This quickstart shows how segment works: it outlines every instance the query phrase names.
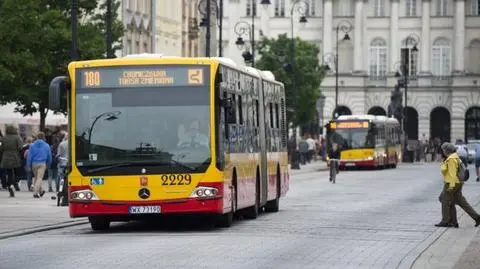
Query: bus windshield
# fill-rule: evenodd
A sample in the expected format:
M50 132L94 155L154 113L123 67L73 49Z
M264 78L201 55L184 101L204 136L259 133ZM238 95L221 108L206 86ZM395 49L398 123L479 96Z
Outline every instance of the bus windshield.
M75 162L82 174L95 174L88 171L100 170L104 166L113 168L102 171L101 175L128 174L140 174L139 166L143 167L147 166L148 173L199 172L205 171L211 159L210 126L210 95L208 86L172 86L170 87L119 88L100 88L91 89L79 88L76 92L75 135ZM117 164L131 164L122 166Z
M375 147L375 137L372 132L370 128L346 128L344 129L331 129L330 140L331 143L335 143L339 145L341 150L348 149L371 148Z

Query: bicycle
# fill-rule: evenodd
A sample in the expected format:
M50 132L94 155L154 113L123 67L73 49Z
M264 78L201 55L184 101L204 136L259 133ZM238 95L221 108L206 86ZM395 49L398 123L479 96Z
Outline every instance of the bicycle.
M330 178L329 178L331 183L334 184L335 184L336 179L336 175L337 175L339 171L338 167L339 159L331 159L329 160L330 164Z

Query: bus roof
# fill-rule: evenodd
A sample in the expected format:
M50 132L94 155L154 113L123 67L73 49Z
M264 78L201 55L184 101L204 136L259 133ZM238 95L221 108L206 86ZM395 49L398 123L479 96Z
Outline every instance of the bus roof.
M398 123L398 120L393 117L388 118L390 117L379 115L369 115L366 114L362 115L343 115L338 117L337 120L366 120L376 122L396 123Z
M167 59L178 60L183 60L187 62L192 61L203 61L216 62L226 66L234 68L244 72L245 72L259 76L263 79L282 84L280 81L277 81L273 73L269 71L257 69L252 67L244 66L237 65L232 59L224 57L185 57L173 56L165 55L161 53L142 53L138 54L130 54L125 56L121 58L109 59L100 59L81 61L75 63L102 62L108 62L115 61L122 62L122 59L130 60L135 59L162 59L169 60Z

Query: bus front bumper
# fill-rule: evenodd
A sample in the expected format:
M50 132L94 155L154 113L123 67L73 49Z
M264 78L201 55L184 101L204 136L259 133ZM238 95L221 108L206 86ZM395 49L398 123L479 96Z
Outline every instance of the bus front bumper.
M376 163L374 159L370 160L350 160L352 161L346 160L341 160L339 164L340 169L341 168L350 167L374 167Z
M140 201L92 201L86 202L74 201L70 201L69 208L70 217L74 218L81 217L96 216L100 215L105 216L140 216L145 216L146 214L130 214L130 207L145 207L160 206L160 212L153 214L148 214L150 216L170 214L185 214L208 213L216 213L221 214L223 211L223 197L215 197L217 198L205 199L187 198L183 199L151 201L146 202Z

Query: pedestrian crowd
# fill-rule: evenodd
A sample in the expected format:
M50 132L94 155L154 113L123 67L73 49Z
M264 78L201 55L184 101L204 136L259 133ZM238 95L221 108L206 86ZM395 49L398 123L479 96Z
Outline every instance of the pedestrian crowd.
M323 136L316 136L307 133L300 138L295 145L295 141L292 139L289 140L289 157L293 151L297 150L299 154L300 164L304 165L313 161L315 161L320 158L320 159L325 160L326 141Z
M0 178L2 190L7 190L11 198L15 196L15 192L20 190L20 180L26 180L27 191L33 192L33 198L41 198L45 193L43 186L43 179L48 179L48 192L54 192L53 185L58 193L60 179L63 175L63 171L68 162L68 133L57 127L53 132L47 128L44 132L39 132L32 136L22 139L14 126L6 126L5 135L0 132Z

